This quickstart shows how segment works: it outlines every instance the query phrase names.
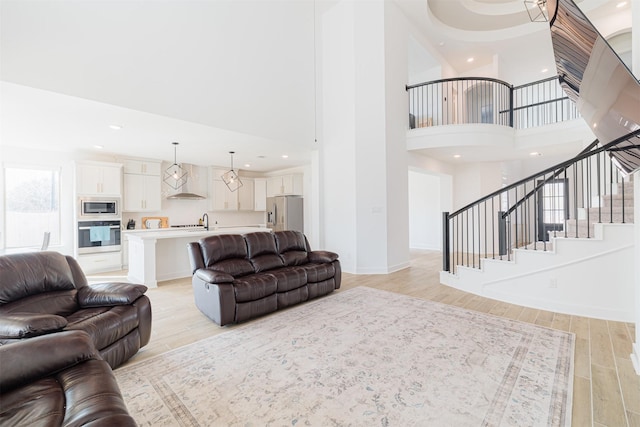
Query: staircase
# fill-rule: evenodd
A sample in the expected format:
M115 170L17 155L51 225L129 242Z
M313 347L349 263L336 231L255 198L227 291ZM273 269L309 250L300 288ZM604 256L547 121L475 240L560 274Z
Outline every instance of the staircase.
M590 317L629 322L635 321L634 290L635 249L634 242L634 188L632 176L622 177L610 163L605 150L609 145L589 152L498 191L450 215L445 214L445 244L443 270L440 276L441 283L475 294L503 301L540 309ZM566 220L559 231L548 231L548 242L537 241L538 211L542 198L540 190L546 181L566 179L570 220Z

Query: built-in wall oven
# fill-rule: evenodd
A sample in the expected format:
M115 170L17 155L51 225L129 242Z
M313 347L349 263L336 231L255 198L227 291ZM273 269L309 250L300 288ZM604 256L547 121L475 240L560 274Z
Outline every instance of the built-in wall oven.
M121 250L121 228L120 197L80 197L78 201L77 244L77 253L82 254L104 252L115 252Z
M102 220L96 219L94 220L78 221L78 228L77 232L78 240L78 253L80 254L117 251L121 251L121 222L119 219L115 220Z

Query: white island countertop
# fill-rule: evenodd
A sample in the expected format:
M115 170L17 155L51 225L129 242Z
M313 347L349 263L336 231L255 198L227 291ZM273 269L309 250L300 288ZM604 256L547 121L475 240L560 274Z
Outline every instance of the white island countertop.
M202 238L213 235L232 234L243 234L255 232L271 232L270 228L254 226L224 227L219 226L206 230L202 228L175 228L135 230L123 230L123 236L128 240L128 258L129 262L128 281L143 284L149 287L158 287L158 281L169 280L191 276L192 273L187 248L187 243L196 242Z
M230 234L244 234L254 232L270 232L272 229L258 226L237 226L219 227L211 227L207 230L203 228L171 228L155 229L133 230L122 230L122 234L129 240L133 238L144 239L163 239L182 238L184 237L191 238L196 241L203 237L211 235Z

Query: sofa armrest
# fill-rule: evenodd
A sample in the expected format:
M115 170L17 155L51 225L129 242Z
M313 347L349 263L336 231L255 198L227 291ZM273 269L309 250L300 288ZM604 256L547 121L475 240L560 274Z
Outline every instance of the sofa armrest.
M313 263L327 263L332 262L338 259L338 254L328 251L312 251L308 253L309 261Z
M100 358L88 334L83 331L64 331L59 333L45 335L11 343L0 346L0 359L2 363L2 369L0 369L0 392L4 393L16 387L50 375L86 360Z
M213 270L207 269L199 269L195 271L194 275L205 282L210 283L214 283L218 284L223 283L231 283L234 281L234 277L230 274Z
M82 287L78 290L78 302L81 308L112 306L127 305L131 304L146 292L147 287L143 285L127 283L102 283L89 285Z
M28 313L17 313L13 314L0 316L0 339L17 339L28 338L62 330L68 323L65 318L57 315L50 314Z

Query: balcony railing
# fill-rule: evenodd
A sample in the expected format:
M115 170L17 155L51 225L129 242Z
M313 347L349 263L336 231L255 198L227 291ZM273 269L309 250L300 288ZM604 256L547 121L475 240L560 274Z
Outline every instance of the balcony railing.
M622 149L634 154L640 144L640 129L604 145L596 140L575 157L498 190L450 214L445 212L443 216L443 270L454 274L459 266L481 268L481 259L511 260L515 249L519 248L536 251L550 250L552 237L578 238L593 238L595 223L620 223L633 222L634 216L633 207L629 204L632 187L629 183L631 178L622 175L611 160L610 152Z
M475 124L479 123L503 125L521 129L535 127L579 118L580 116L574 104L563 92L556 76L524 85L514 86L500 80L488 78L465 78L445 79L413 85L406 88L409 95L409 124L411 129L442 125Z

